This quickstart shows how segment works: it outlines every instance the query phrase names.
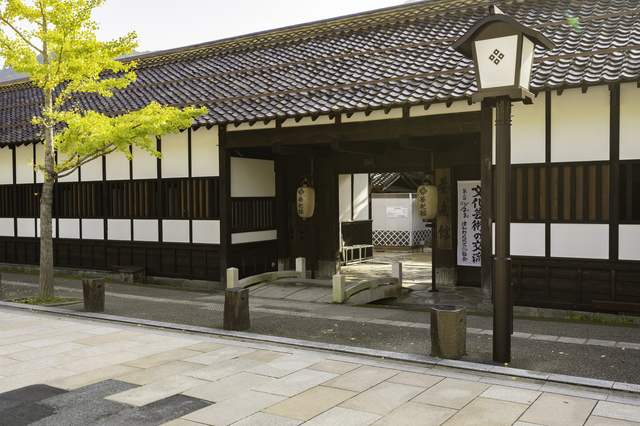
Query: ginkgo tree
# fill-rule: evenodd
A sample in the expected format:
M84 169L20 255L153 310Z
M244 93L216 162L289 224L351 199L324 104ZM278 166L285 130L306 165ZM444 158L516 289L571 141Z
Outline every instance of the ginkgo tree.
M31 120L31 125L39 127L44 150L42 160L34 160L33 167L45 177L40 197L40 266L39 297L54 297L53 277L52 205L54 185L57 179L71 174L84 164L116 151L122 152L131 160L131 145L137 146L160 159L162 154L155 149L155 137L177 132L190 126L194 118L207 112L206 108L190 108L179 109L152 102L147 106L129 111L101 111L81 108L79 100L84 97L97 98L109 98L135 81L135 62L115 60L118 56L132 52L138 46L135 31L110 42L99 42L95 34L98 26L91 18L92 11L106 0L0 0L0 54L14 71L28 75L31 83L42 90L42 108Z

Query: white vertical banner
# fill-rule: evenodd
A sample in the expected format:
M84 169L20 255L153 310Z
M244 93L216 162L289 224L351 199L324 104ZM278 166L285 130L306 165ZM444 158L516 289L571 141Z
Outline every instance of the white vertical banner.
M463 266L481 266L481 185L479 180L472 181L458 181L458 201L457 205L458 211L458 265Z

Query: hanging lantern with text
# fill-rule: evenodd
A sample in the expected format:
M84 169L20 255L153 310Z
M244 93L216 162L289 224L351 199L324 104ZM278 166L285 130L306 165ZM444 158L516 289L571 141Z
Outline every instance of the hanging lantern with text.
M310 185L309 181L305 178L302 183L302 186L298 188L297 193L297 208L298 214L303 220L312 217L314 212L315 202L315 191Z
M425 179L422 183L422 185L418 187L417 192L418 211L421 219L427 220L431 220L436 217L437 207L437 188L433 185L429 179Z

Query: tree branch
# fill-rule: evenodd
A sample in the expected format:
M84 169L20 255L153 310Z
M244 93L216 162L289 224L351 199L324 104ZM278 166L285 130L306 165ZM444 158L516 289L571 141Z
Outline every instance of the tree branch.
M7 20L3 17L0 16L0 22L1 22L10 27L16 34L21 39L39 53L44 55L43 51L39 48L37 47L29 40L15 27Z

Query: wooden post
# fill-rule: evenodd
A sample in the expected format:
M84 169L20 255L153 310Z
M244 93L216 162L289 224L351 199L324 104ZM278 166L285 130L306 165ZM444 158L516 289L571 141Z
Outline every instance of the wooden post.
M84 310L86 312L93 312L97 313L104 312L105 298L105 291L104 278L85 278L83 281L83 288Z
M306 278L306 259L303 257L300 257L296 258L296 271L298 274L299 278Z
M225 291L225 298L223 320L223 326L225 330L242 331L250 328L249 301L249 288L227 288Z
M239 270L236 268L228 268L227 271L227 288L233 288L238 287L239 277Z
M333 275L333 303L343 303L346 299L346 282L345 275L341 274Z

